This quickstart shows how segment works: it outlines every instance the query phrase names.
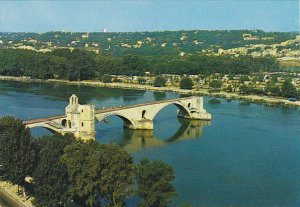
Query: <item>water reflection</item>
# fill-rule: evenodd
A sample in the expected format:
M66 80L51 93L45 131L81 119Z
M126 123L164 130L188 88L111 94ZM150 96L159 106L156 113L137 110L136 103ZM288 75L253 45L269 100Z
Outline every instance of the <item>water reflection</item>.
M181 125L174 135L164 140L159 137L155 136L153 130L140 130L124 129L123 138L120 144L127 150L133 152L131 151L136 151L151 147L160 147L164 145L194 139L201 139L203 131L203 126L209 126L211 122L210 121L190 120L179 118L178 117L178 121Z
M159 101L167 99L166 98L166 92L158 92L154 91L153 94L153 98L154 96L155 101Z
M116 88L112 88L107 90L100 87L87 86L75 85L71 85L55 83L30 83L24 82L4 81L0 81L0 94L10 95L12 91L14 91L20 94L33 94L39 96L47 96L46 99L51 100L59 100L67 103L68 98L75 92L78 97L81 104L85 104L89 103L93 100L100 102L109 99L121 99L125 102L134 102L138 100L143 100L146 91L142 90L124 90ZM45 90L47 92L45 95ZM107 91L109 90L109 94Z

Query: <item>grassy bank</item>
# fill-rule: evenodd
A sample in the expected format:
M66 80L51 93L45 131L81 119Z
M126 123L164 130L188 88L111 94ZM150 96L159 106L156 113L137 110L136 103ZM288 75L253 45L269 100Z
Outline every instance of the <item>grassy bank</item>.
M0 76L0 80L4 80L26 82L52 83L54 84L57 83L63 84L78 85L83 85L97 87L102 87L117 88L139 90L145 90L165 92L173 92L181 94L190 95L203 95L222 98L231 99L242 100L254 103L278 106L291 106L300 107L300 101L291 102L286 99L263 96L253 95L243 95L235 93L221 92L217 92L211 93L204 89L200 90L193 89L191 90L181 89L177 87L156 87L148 85L144 85L127 83L105 83L97 81L90 80L86 81L74 81L51 79L45 80L37 79L33 79L20 77L4 76Z

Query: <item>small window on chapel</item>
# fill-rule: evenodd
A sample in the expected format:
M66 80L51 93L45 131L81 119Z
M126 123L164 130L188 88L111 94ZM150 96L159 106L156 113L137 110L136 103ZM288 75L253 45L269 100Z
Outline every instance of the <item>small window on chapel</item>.
M83 114L83 109L81 111Z
M83 128L84 124L83 121L81 125L82 125Z

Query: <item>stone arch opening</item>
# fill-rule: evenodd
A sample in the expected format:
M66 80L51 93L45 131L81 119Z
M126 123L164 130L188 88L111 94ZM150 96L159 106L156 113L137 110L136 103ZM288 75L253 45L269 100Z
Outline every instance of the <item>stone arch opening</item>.
M111 114L101 117L96 117L99 122L103 121L106 122L105 120L110 117L113 116L119 117L123 122L123 127L128 128L131 126L133 126L133 122L131 120L120 114Z
M142 119L145 119L146 110L143 110L142 113Z
M155 115L154 114L153 120L156 117L159 112L168 106L173 105L175 105L179 110L177 112L177 116L182 117L189 117L190 115L189 109L184 106L180 103L178 102L174 102L176 103L170 103L166 105L159 109Z
M188 103L188 108L191 108L191 103Z
M67 123L67 121L68 120L64 119L61 121L61 125L65 127L66 127Z
M29 128L32 135L34 137L48 136L56 133L60 133L56 131L50 127L47 127L42 125L40 126L36 126Z

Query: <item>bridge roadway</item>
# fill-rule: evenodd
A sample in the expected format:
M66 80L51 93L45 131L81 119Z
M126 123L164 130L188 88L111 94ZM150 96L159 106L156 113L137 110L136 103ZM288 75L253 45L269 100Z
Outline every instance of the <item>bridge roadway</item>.
M184 100L187 98L185 97L183 98L179 98L175 99L158 101L141 103L142 104L127 105L123 106L106 108L95 110L95 114L99 114L104 113L113 112L121 110L134 108L144 106L153 105L157 104L173 102L177 101ZM32 119L23 121L23 124L26 125L34 124L42 122L45 122L57 119L62 119L66 117L63 115L57 115L59 116L54 116L46 118L44 118ZM190 98L192 97L187 97Z

